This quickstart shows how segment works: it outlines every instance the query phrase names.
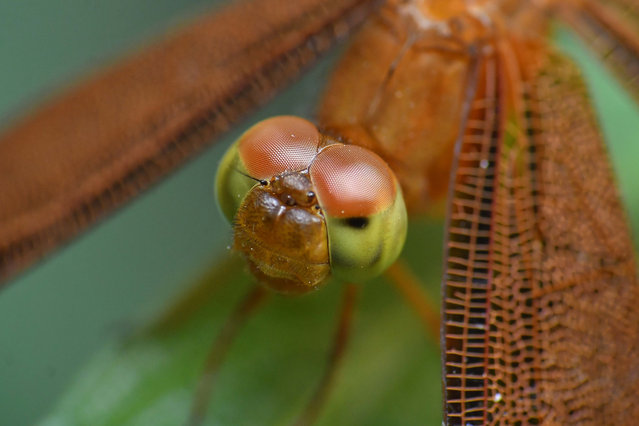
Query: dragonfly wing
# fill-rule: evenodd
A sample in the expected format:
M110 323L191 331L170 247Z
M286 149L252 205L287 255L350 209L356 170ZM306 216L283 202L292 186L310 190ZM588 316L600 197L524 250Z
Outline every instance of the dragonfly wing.
M612 70L634 97L639 102L639 1L635 0L582 0L577 7L561 3L560 11L562 16L590 46Z
M90 80L36 112L0 137L0 280L6 279L132 197L196 153L248 112L269 99L279 87L292 79L306 66L363 20L375 2L367 0L331 1L306 0L293 3L276 0L258 0L236 4L200 20L167 40Z
M477 67L476 75L469 80L470 96L468 116L460 146L460 153L455 160L448 216L445 269L443 284L443 337L444 418L449 425L482 424L486 418L487 400L486 378L488 362L486 345L488 338L487 328L489 307L490 257L490 244L498 142L502 139L497 132L503 127L501 114L497 114L504 99L499 90L498 62L496 56L482 58Z
M519 62L519 84L515 84L505 55L483 61L452 188L444 283L444 342L445 414L448 424L630 424L639 414L635 399L639 391L639 294L632 243L603 143L580 73L570 61L556 54L538 55L539 61Z
M538 118L532 120L531 130L540 134L534 137L539 180L539 233L543 246L538 288L534 289L541 332L543 376L539 379L544 385L541 398L551 409L549 418L561 423L632 424L639 413L636 398L639 393L639 293L631 234L608 159L607 153L590 104L585 84L573 63L558 55L551 55L546 66L541 69L532 87L535 104L532 109Z

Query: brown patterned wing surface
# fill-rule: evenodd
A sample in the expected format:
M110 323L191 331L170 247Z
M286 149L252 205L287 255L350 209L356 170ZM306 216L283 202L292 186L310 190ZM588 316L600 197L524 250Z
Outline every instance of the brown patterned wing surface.
M367 0L329 1L307 0L292 2L276 0L255 0L236 3L217 13L209 14L173 36L64 94L0 136L0 281L9 277L126 201L195 154L249 111L269 99L277 89L293 78L319 55L363 20L376 1Z
M570 421L597 424L634 424L639 414L639 293L633 247L626 219L609 165L607 154L580 74L571 62L557 55L552 55L532 84L533 109L532 129L539 129L539 135L535 137L539 180L539 232L543 249L539 280L533 294L538 304L540 331L545 347L542 352L543 375L539 378L542 384L541 400L552 407L549 418L561 422Z
M496 57L482 59L452 189L444 283L444 372L445 414L447 425L497 424L566 424L619 425L634 424L639 413L639 289L627 224L594 115L581 77L573 63L541 46L513 46L499 45Z

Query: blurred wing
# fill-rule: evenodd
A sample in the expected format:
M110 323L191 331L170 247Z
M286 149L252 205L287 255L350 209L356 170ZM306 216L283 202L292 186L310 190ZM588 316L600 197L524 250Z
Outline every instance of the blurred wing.
M639 414L639 309L639 290L630 235L600 134L580 74L571 62L555 53L535 55L519 47L512 51L523 52L514 67L512 57L503 53L483 59L452 190L444 281L444 382L446 422L451 425L512 424L632 424Z
M273 0L256 0L237 4L202 19L163 42L78 87L36 112L0 137L0 281L11 276L132 197L196 153L248 112L269 99L278 88L293 78L320 54L364 19L375 1L364 0L330 1L307 0L292 2Z
M574 28L609 67L634 96L635 100L639 102L639 0L581 0L578 7L569 6L570 2L559 2L562 17Z

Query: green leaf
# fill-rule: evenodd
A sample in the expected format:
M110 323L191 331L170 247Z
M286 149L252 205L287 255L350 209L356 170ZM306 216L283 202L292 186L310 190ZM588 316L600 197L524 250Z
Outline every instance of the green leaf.
M185 424L209 346L228 314L253 284L252 278L245 273L242 262L233 260L214 266L198 284L167 314L150 327L122 341L109 342L80 373L70 390L41 425L165 425ZM326 363L340 303L341 283L333 281L324 288L309 295L298 297L273 296L264 307L252 317L234 342L217 378L206 424L235 425L267 425L290 424L309 400ZM333 391L319 424L334 425L440 424L441 418L439 351L432 338L427 337L417 318L397 292L383 278L364 284L348 351ZM423 223L414 225L406 252L412 254L412 261L420 266L420 274L428 279L430 294L438 294L441 259L441 223ZM436 242L430 252L425 251L423 241ZM430 261L423 262L425 254Z

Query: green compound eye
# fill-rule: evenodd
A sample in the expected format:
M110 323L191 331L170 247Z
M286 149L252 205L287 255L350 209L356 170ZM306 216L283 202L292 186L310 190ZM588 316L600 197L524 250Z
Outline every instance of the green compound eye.
M386 163L374 153L361 147L350 145L332 145L327 147L318 154L309 169L310 174L326 219L332 271L335 275L348 280L359 281L368 279L378 275L394 262L399 255L404 244L407 230L407 215L399 183Z

